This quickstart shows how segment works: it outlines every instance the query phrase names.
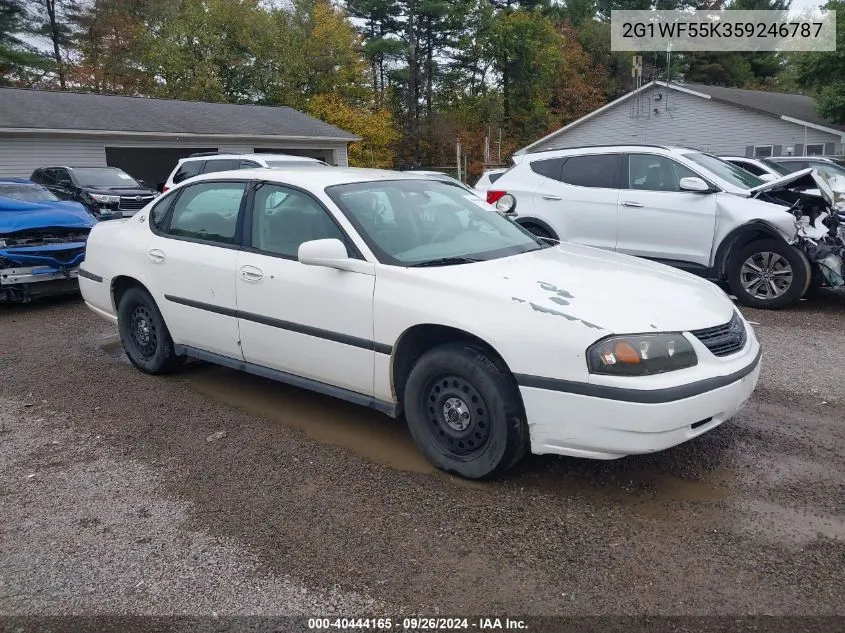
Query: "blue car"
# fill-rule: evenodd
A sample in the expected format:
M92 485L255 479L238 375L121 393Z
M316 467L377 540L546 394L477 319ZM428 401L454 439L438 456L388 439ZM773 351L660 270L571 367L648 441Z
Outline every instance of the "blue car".
M86 242L90 229L98 222L81 203L61 200L43 187L25 179L0 178L0 302L25 303L42 296L74 293L78 292L77 274L79 265L84 259Z

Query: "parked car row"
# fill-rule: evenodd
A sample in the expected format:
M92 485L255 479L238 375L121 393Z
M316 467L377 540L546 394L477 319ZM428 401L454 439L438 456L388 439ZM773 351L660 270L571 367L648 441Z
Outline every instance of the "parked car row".
M842 260L845 253L845 228L835 205L834 176L809 168L767 182L730 162L689 148L620 145L542 151L518 157L518 163L496 180L494 188L486 190L487 201L541 238L566 241L655 260L728 285L742 304L762 308L780 308L801 299L810 286L843 286Z
M118 168L59 165L37 168L28 179L0 179L0 302L27 302L39 296L78 292L77 269L83 258L88 231L96 222L130 217L153 201L160 194ZM196 154L181 160L172 171L164 190L195 175L235 169L270 168L287 168L326 166L324 162L311 158L277 154L213 154Z

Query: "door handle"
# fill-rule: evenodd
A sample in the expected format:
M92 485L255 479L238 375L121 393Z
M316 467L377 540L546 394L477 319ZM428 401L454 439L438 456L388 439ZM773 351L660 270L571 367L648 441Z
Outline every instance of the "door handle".
M561 201L563 197L559 196L545 194L541 196L543 200L554 201Z
M251 282L258 282L262 280L264 276L263 270L253 266L243 266L240 270L240 276L244 281Z
M624 201L620 203L622 206L638 208L642 208L645 206L641 203L630 201Z
M164 251L160 249L152 249L148 251L148 258L151 262L156 263L162 263L166 260L166 255Z

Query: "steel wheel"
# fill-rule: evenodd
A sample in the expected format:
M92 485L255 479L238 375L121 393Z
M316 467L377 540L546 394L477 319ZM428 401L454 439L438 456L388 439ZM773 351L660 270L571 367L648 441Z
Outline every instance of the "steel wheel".
M443 451L460 459L468 459L485 450L490 437L491 427L488 406L479 392L470 382L460 376L452 374L440 376L430 382L426 391L431 436Z
M740 280L743 287L748 294L757 299L765 300L777 298L786 293L792 285L794 275L792 266L786 259L777 253L765 251L753 254L746 259L740 270Z
M152 314L146 306L137 304L131 312L128 332L130 344L134 347L136 352L144 359L150 359L155 355L158 343L158 334Z

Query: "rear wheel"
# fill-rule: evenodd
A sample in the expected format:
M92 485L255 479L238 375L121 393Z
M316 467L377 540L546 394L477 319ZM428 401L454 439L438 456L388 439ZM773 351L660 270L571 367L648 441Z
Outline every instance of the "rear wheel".
M766 309L774 309L786 306L798 300L805 292L809 283L811 269L806 258L801 252L784 242L777 240L760 240L750 243L739 249L732 257L728 270L728 281L734 294L743 305Z
M486 351L468 344L454 343L437 347L424 354L412 369L405 388L404 406L410 430L421 451L433 464L442 470L472 479L488 477L504 471L522 458L528 447L528 433L517 385L508 371L494 361Z
M133 287L125 291L121 296L118 307L118 327L122 344L129 359L137 368L146 373L155 374L167 373L180 365L183 359L175 354L172 340L162 317L152 297L144 289Z

